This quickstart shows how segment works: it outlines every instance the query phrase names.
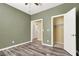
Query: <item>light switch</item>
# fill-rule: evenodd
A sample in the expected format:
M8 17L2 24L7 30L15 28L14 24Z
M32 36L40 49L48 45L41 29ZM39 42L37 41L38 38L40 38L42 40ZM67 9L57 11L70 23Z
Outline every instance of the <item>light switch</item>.
M47 31L50 31L50 29L47 29Z

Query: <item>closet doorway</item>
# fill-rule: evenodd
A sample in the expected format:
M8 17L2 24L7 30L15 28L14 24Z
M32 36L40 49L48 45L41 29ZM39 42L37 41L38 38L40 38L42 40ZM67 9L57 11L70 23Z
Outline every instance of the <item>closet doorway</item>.
M52 42L54 42L53 46L54 44L53 48L54 47L64 48L64 16L61 16L53 18L53 37L54 41Z
M72 9L66 13L61 15L52 16L51 21L51 45L54 47L62 48L68 52L72 55L74 55L75 57L76 53L76 35L75 37L76 33L76 8L74 8Z
M34 41L37 42L35 41L40 41L42 44L43 38L43 19L37 19L39 20L35 20L31 21L31 39L32 43Z

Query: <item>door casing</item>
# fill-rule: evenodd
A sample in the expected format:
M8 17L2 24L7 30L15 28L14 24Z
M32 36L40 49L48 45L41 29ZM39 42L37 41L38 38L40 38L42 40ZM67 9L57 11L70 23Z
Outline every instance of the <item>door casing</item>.
M71 10L64 14L61 14L61 15L56 15L56 16L53 16L51 17L51 45L53 46L53 26L52 25L53 25L53 19L54 17L64 16L64 48L67 52L69 52L71 55L76 56L76 40L75 40L75 34L77 34L75 33L76 31L75 29L76 29L75 24L76 22L75 22L76 21L76 8L71 9ZM72 42L70 42L71 41L71 38L70 41L67 40L70 38L69 36L71 36L72 39ZM70 26L68 26L68 25L71 25L71 22L72 22L72 24L73 26L70 27ZM67 29L69 29L70 31L69 33ZM72 21L70 21L71 19L74 19ZM69 34L68 37L67 37L67 34ZM70 20L66 20L66 19L70 19ZM71 31L71 27L72 27L72 31ZM72 38L73 35L74 37ZM67 23L70 22L70 23ZM73 32L71 33L71 32ZM67 39L67 38L69 38ZM70 18L69 18L70 17ZM66 25L67 24L67 25ZM72 42L73 42L73 43ZM73 49L73 50L72 50Z
M32 32L33 33L32 29L33 31L33 26L32 26L34 22L38 21L42 21L41 24L41 30L42 28L41 33L41 43L43 43L43 19L39 19L31 21L31 41L32 43L32 37L33 39L32 34L33 36Z
M61 15L52 16L51 19L51 46L54 46L53 41L53 21L55 17L65 16L63 15L65 14L59 14Z

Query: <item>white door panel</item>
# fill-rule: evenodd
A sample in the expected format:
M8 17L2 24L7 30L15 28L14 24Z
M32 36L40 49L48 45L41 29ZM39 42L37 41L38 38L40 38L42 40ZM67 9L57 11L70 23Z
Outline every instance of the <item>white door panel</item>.
M71 55L75 56L76 54L76 37L74 36L76 33L76 8L74 8L68 12L64 15L64 49L70 53Z

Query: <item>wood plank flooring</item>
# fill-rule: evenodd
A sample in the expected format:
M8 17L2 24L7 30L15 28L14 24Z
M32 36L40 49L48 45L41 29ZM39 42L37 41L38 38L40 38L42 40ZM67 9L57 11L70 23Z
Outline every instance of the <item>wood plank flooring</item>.
M1 51L0 52L0 56L72 56L70 54L63 49L61 48L53 47L55 48L51 47L42 45L40 42L34 41L36 42L32 42L25 44L15 47Z

